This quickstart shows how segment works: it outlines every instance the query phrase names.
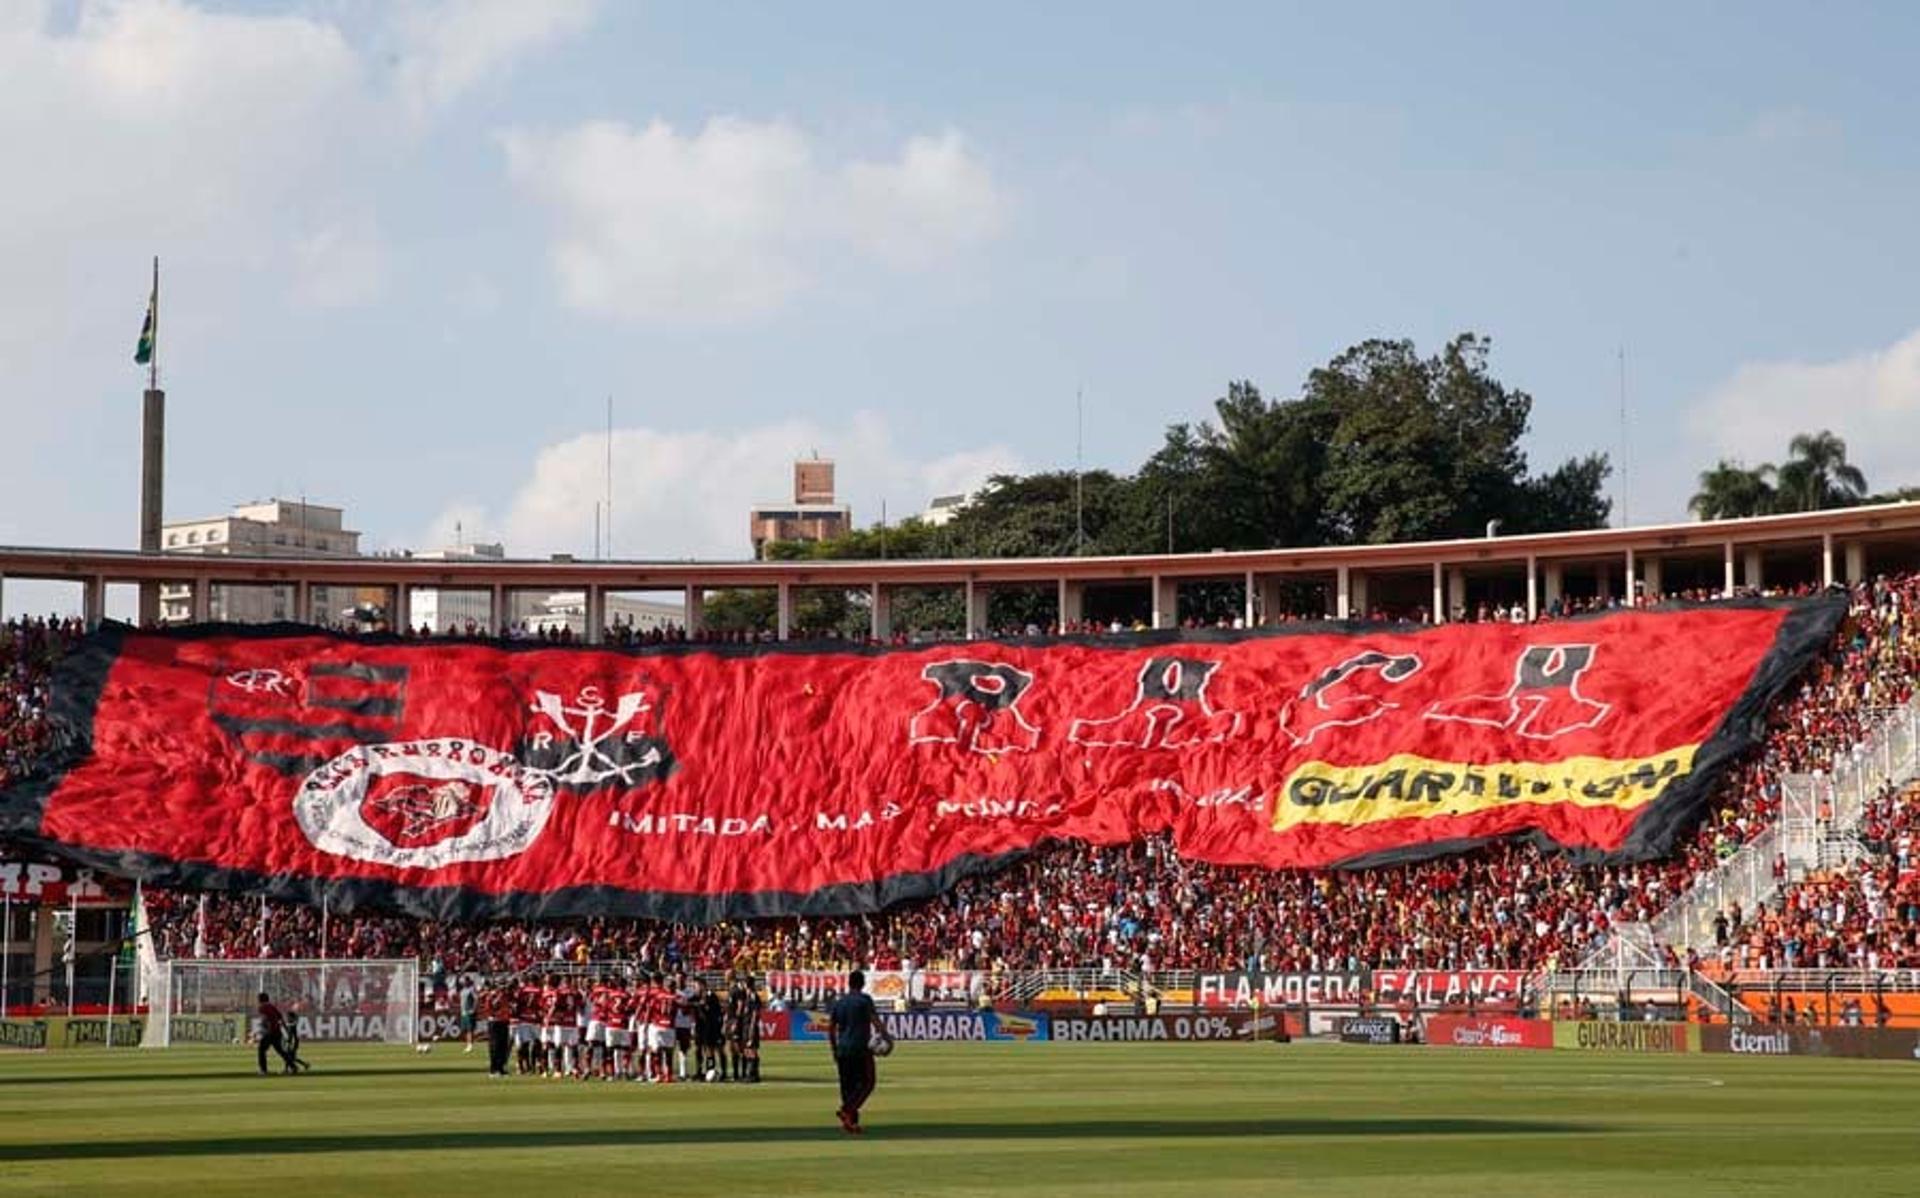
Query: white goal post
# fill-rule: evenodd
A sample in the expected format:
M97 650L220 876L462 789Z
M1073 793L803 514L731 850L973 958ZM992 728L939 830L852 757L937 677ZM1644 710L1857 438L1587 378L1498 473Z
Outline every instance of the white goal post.
M147 1047L241 1043L255 1031L258 993L264 991L297 1027L303 1040L412 1044L420 1033L419 967L417 960L244 960L176 959L166 962L157 993L149 993L149 1017L142 1043Z

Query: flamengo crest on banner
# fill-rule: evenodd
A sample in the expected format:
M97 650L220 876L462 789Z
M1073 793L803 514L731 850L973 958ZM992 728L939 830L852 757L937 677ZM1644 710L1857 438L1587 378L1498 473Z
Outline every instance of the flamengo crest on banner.
M1601 857L1640 861L1666 852L1725 764L1752 742L1759 716L1833 633L1844 598L1616 611L1542 625L1326 626L884 648L667 646L637 650L362 639L287 627L139 631L108 625L60 659L51 704L55 750L0 796L0 834L165 885L260 890L444 918L613 914L702 922L741 916L856 914L935 893L1053 840L1101 843L1162 831L1192 859L1276 869L1381 864L1523 833ZM1397 989L1435 1003L1455 989L1444 974ZM1503 1001L1502 988L1465 982L1456 1001Z

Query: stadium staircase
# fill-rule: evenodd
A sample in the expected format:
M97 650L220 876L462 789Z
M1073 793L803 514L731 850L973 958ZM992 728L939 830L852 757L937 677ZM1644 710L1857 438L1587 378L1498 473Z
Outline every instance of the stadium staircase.
M1748 913L1773 900L1788 886L1814 872L1844 867L1867 855L1860 834L1869 802L1887 786L1904 786L1920 776L1920 699L1920 695L1904 706L1885 710L1871 733L1829 773L1784 775L1780 818L1690 888L1651 921L1622 925L1575 970L1549 975L1542 990L1551 996L1670 986L1727 1019L1746 1020L1747 1009L1724 988L1696 974L1670 968L1664 949L1715 948L1714 918L1734 905Z

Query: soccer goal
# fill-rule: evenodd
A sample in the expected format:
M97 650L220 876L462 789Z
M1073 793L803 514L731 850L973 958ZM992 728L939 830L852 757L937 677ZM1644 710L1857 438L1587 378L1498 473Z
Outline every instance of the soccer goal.
M150 1013L142 1043L150 1047L196 1044L231 1044L243 1041L255 1030L257 997L263 990L297 1027L303 1040L411 1044L419 1034L420 992L417 960L228 960L178 959L167 962L158 993L149 995Z

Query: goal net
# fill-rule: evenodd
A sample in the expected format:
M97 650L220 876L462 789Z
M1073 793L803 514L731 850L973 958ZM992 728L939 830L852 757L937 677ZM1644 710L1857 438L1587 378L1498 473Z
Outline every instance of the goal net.
M158 993L149 993L150 1010L143 1045L230 1044L243 1041L256 1030L257 995L263 991L296 1024L303 1040L411 1044L419 1034L420 992L417 960L226 960L178 959L167 962Z

